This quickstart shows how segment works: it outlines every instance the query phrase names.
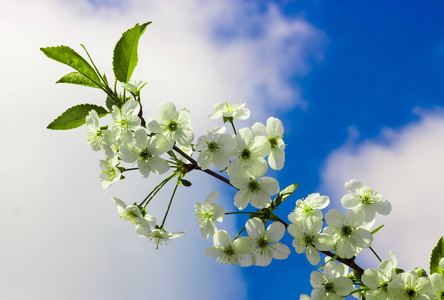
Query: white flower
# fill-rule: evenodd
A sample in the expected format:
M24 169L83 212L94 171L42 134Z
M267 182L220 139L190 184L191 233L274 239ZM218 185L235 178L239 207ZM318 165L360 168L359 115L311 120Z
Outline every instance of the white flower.
M283 236L285 232L285 228L283 224L279 222L273 222L266 230L263 222L258 218L252 218L246 222L246 228L249 238L248 243L250 247L249 251L252 255L253 264L259 266L267 266L272 262L272 258L279 259L286 259L291 251L287 246L278 242Z
M243 120L247 119L250 115L250 112L248 108L245 108L245 103L240 104L238 103L230 103L230 104L226 102L224 103L221 102L214 105L214 108L215 112L214 112L207 117L210 119L216 119L222 117L225 119L230 118L238 120Z
M325 219L328 225L324 230L325 233L333 237L334 240L337 245L337 252L340 257L349 259L359 253L364 248L368 248L373 240L373 237L369 231L359 226L361 225L363 219L362 212L349 210L345 216L338 209L332 209L325 215Z
M234 150L235 144L235 139L233 135L229 134L223 134L225 127L217 127L209 131L208 130L208 135L204 135L198 138L196 145L196 150L200 152L198 159L199 166L203 169L208 169L212 163L217 169L222 170L228 166L232 151Z
M264 157L268 155L270 151L270 144L265 136L261 136L255 137L249 128L241 128L236 136L236 145L233 154L236 158L228 167L228 175L238 177L250 175L256 177L260 177L264 175L268 168L267 164Z
M136 94L138 93L137 86L133 84L129 83L124 83L122 82L121 84L122 88L131 93Z
M139 129L141 122L141 120L138 115L140 110L140 105L133 98L125 103L121 109L114 105L112 113L113 124L111 126L111 130L115 132L117 138L120 138L123 144L130 143L132 140L132 131Z
M440 260L439 265L441 268L442 269L444 269L444 257Z
M240 177L230 177L230 183L234 186L239 189L234 198L236 207L240 210L245 209L249 202L255 207L260 209L269 206L271 202L271 195L274 195L278 193L280 189L278 181L276 179L269 177L262 177L258 181L256 177L250 176L244 176Z
M213 240L214 246L207 247L204 251L204 255L208 257L217 258L217 262L223 264L225 263L230 265L237 264L244 267L252 266L252 261L250 253L248 255L249 248L246 237L242 237L232 241L231 237L228 232L224 230L220 230L214 234Z
M208 239L210 234L213 236L217 232L217 228L214 222L222 222L225 215L225 211L223 207L215 203L217 199L218 193L217 191L212 191L207 195L203 205L197 201L195 204L195 213L199 222L199 226L201 231L201 235L204 239Z
M387 288L389 283L393 280L396 274L394 270L397 266L397 260L395 256L392 251L390 251L389 260L383 260L379 265L378 270L370 268L365 270L361 278L362 282L371 289L366 295L366 299L373 300L383 300L390 299Z
M151 231L151 227L155 227L157 223L157 221L155 217L151 215L146 214L142 220L139 220L139 223L135 225L135 230L139 237L142 237L147 238L149 235Z
M120 215L120 217L131 222L134 225L139 236L150 233L151 225L153 228L156 224L156 219L152 216L147 214L144 216L138 206L134 205L127 206L123 201L113 196L112 199L115 203L117 205L117 209Z
M429 276L429 279L432 286L432 290L429 296L431 300L438 300L443 299L444 295L444 279L442 275L438 273L434 273Z
M160 117L150 118L147 123L147 127L151 132L163 134L169 142L168 150L172 149L175 141L180 145L189 147L194 139L194 134L192 130L190 112L186 109L177 110L175 105L171 102L162 102L159 106L159 111Z
M99 176L99 180L101 183L103 188L107 188L113 183L120 180L121 176L121 172L117 167L119 163L117 155L116 157L115 155L112 159L108 158L105 160L100 160L100 168L102 169L102 173Z
M391 211L391 204L386 200L382 198L380 194L368 187L362 184L360 181L353 179L345 184L346 189L351 192L342 197L341 202L344 207L348 209L355 209L362 210L364 214L364 221L368 222L372 221L375 217L375 211L383 215L388 215Z
M394 299L411 300L430 299L426 294L432 291L432 285L427 277L419 277L415 271L408 271L404 273L397 274L394 280L391 281L388 285L388 289L389 295Z
M86 118L87 131L87 143L91 146L94 151L100 151L104 152L107 157L111 158L114 156L114 152L110 146L115 143L115 137L113 133L107 130L101 130L100 127L98 114L95 110L91 110Z
M168 149L168 140L162 135L154 135L148 139L148 137L144 129L141 128L134 133L134 138L133 143L124 145L120 147L120 158L127 163L133 163L137 161L139 171L144 177L148 177L151 171L157 174L163 174L169 170L169 164L164 160L158 156L162 154Z
M344 299L343 297L349 295L353 288L353 283L351 279L346 277L348 272L348 267L342 264L331 261L325 265L324 269L322 274L316 271L312 271L310 278L310 282L314 289L313 290L311 296L312 299L331 299L335 300Z
M296 223L304 220L310 216L315 216L322 219L322 214L321 210L329 205L330 201L328 196L322 196L318 193L313 193L308 195L305 199L300 199L296 201L296 207L294 211L288 215L289 222Z
M258 122L254 124L252 128L253 132L256 136L265 136L270 143L271 151L268 157L268 162L271 168L275 170L279 170L282 169L285 161L285 144L282 139L284 131L283 124L278 118L270 117L266 123L266 127L262 124Z
M322 219L314 216L310 216L302 222L294 223L290 224L287 229L290 234L294 237L293 241L293 245L297 253L299 254L305 251L307 258L312 265L317 265L320 261L320 256L318 251L327 251L332 249L334 243L332 237L324 233L320 233L322 228Z
M168 233L163 229L158 228L154 229L148 234L147 239L151 240L156 243L156 249L158 249L158 246L161 245L167 244L172 241L171 240L179 237L183 235L184 233L183 231L179 232Z
M117 205L117 209L120 215L120 217L131 222L134 225L138 223L138 219L144 218L143 217L142 212L141 212L139 207L135 205L132 205L128 206L121 200L115 197L112 197L112 199L115 203Z

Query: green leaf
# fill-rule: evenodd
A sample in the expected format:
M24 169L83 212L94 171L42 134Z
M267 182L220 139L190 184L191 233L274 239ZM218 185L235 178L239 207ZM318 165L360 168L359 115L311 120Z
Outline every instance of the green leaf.
M276 208L293 193L299 186L299 184L292 184L280 192L273 201L272 204L273 209Z
M384 224L382 225L381 225L372 231L371 234L373 235L385 226Z
M144 32L146 28L152 22L148 22L141 25L137 24L132 28L125 32L117 43L114 49L113 60L113 67L114 73L116 78L121 82L127 83L130 79L135 68L137 64L138 60L137 50L140 37Z
M398 274L405 273L405 270L403 269L397 268L392 269L394 270L395 274Z
M441 237L432 252L430 262L430 274L437 273L444 275L443 270L439 265L440 260L444 257L444 242L443 237Z
M81 73L97 85L102 85L99 77L89 63L71 48L66 46L59 46L55 47L39 48L46 56L52 59L72 67L73 68Z
M97 114L102 117L108 113L105 108L96 105L90 104L81 104L70 108L48 125L47 129L58 130L64 130L76 128L86 123L86 118L91 110L96 110Z
M187 187L191 186L193 184L189 181L184 179L180 179L183 185Z
M88 78L81 73L79 72L72 72L64 76L59 80L55 83L67 83L80 85L89 87L100 88L100 87Z
M110 110L108 111L112 111L113 108L111 108L115 105L120 108L121 104L120 106L120 101L118 101L115 99L109 96L107 96L106 101L106 107Z

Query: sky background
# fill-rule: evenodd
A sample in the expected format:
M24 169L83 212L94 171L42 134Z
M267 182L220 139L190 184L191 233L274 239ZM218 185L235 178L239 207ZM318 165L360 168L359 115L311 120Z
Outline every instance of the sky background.
M104 104L104 95L93 89L53 83L72 70L45 57L39 47L68 45L83 55L81 43L85 45L99 68L111 78L112 49L123 32L137 23L152 21L139 43L139 63L132 78L149 81L142 94L145 116L156 116L159 102L174 101L178 108L186 107L191 110L196 137L220 123L206 118L217 101L245 102L252 112L250 120L238 124L238 128L266 121L269 116L279 117L285 126L286 163L282 171L268 173L279 180L281 188L297 182L301 188L279 208L278 214L284 219L294 208L296 200L314 192L329 195L333 207L339 208L345 181L355 178L378 191L393 204L390 217L377 216L377 225L386 224L376 235L373 248L385 260L393 249L403 269L419 266L427 270L431 250L444 232L442 195L444 159L444 114L443 110L444 66L443 4L437 1L352 1L173 1L39 0L4 1L0 11L2 104L1 131L3 139L0 154L3 158L0 180L2 209L0 213L0 300L46 299L267 299L272 296L292 300L302 293L311 294L309 275L314 269L303 255L296 255L288 233L283 240L293 250L287 261L274 260L267 268L218 265L213 259L202 256L211 241L201 239L194 217L194 202L203 201L209 190L220 189L218 202L231 209L233 192L202 174L190 174L191 188L180 190L166 224L168 231L185 231L186 235L156 251L153 244L138 237L129 223L119 219L111 197L115 195L127 203L140 201L162 178L154 175L146 181L135 173L104 191L98 182L100 153L93 153L85 141L85 127L70 131L50 131L45 127L66 109L80 103ZM222 227L234 236L247 219L227 216ZM162 193L149 209L161 220L170 193ZM357 260L364 267L377 267L379 261L366 249Z

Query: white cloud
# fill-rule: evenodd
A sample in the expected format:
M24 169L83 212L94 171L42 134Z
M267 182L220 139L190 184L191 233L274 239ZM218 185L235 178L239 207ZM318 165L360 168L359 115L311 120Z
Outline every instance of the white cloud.
M409 269L416 267L421 267L428 271L431 251L439 239L444 233L444 225L442 221L442 212L444 196L442 192L444 160L443 152L444 146L444 115L440 109L436 109L433 113L416 110L421 118L397 130L384 128L378 138L366 140L360 143L349 142L331 153L327 159L322 174L322 189L331 194L331 199L340 205L340 199L347 192L344 187L344 183L349 180L355 178L379 192L392 203L392 213L387 217L377 215L377 225L385 224L384 228L375 235L373 247L382 259L387 259L389 250L393 250L399 260L400 268ZM378 265L376 258L368 249L364 256L368 265L373 267Z
M153 245L136 236L130 225L119 219L110 196L117 196L128 203L142 199L161 178L153 176L147 181L134 174L104 192L97 180L99 154L94 153L85 145L85 128L63 132L45 130L48 123L66 109L80 102L102 104L105 97L97 90L67 85L54 85L55 81L70 71L68 67L49 60L39 51L39 47L68 45L84 55L79 43L85 44L99 68L111 76L112 49L123 30L148 20L153 21L140 41L139 64L133 78L146 80L150 83L142 90L145 116L157 115L157 104L165 100L172 100L179 106L191 109L197 134L205 132L205 128L219 124L206 119L216 101L247 101L255 118L250 122L263 121L270 111L304 104L298 88L287 83L290 76L302 76L309 71L311 61L321 59L325 40L324 34L303 20L284 18L274 6L261 13L253 3L223 1L175 1L174 5L158 1L130 1L123 5L113 0L95 8L86 1L62 0L31 1L24 0L3 2L0 14L0 33L4 42L0 51L2 94L2 116L0 120L3 141L0 153L3 159L0 180L2 187L2 209L0 213L0 242L2 246L0 299L123 299L148 297L152 299L207 299L211 294L219 298L242 299L246 297L246 287L239 268L223 266L201 254L210 243L201 239L193 214L195 201L202 201L208 191L215 188L214 182L200 174L190 175L195 183L191 189L182 191L174 203L167 224L169 231L186 230L186 235L155 252ZM161 220L169 197L167 191L159 196L149 208ZM227 218L224 228L234 231L234 218ZM230 203L232 199L221 196L221 200ZM225 32L224 38L218 38L217 33Z

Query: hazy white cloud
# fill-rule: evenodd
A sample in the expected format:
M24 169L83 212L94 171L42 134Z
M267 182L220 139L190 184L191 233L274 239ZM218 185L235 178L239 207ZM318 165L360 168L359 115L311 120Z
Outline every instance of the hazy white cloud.
M285 18L274 6L262 12L252 3L225 1L95 1L100 6L92 6L88 1L56 0L36 1L22 0L4 2L0 11L0 33L4 42L1 49L2 115L0 119L3 141L0 153L3 159L1 172L2 200L0 240L2 247L0 282L0 299L178 299L201 299L216 298L243 299L246 295L246 287L239 268L219 265L212 259L204 257L202 252L211 242L202 240L194 218L194 202L201 201L216 184L201 174L190 174L191 181L197 182L192 188L180 191L166 224L169 231L186 230L186 235L156 252L152 244L136 236L131 225L119 218L110 196L116 196L129 203L142 200L161 178L153 175L148 181L134 173L107 190L102 190L98 181L100 154L92 152L85 142L85 129L57 132L45 130L49 122L69 107L83 102L103 105L104 98L100 91L68 85L54 85L55 81L72 70L68 67L49 60L40 52L39 47L67 45L84 55L79 43L85 44L100 70L112 77L111 61L113 47L123 31L138 22L153 21L140 41L139 65L132 78L148 80L149 84L142 92L145 116L157 115L157 104L168 99L191 110L197 135L220 123L205 119L216 101L247 101L255 116L251 122L264 121L270 111L304 104L298 88L288 83L289 76L302 76L310 70L310 61L321 59L325 40L323 33L303 20ZM164 191L148 208L161 220L171 191ZM235 231L233 218L224 221L225 229ZM221 202L232 203L233 199L220 193Z
M421 267L428 271L431 251L439 239L444 233L444 225L442 221L442 210L444 197L442 193L444 160L443 152L444 148L444 113L438 108L433 111L415 110L420 119L397 129L384 128L378 138L356 142L350 141L330 154L326 161L322 176L322 185L321 189L330 193L331 199L340 205L340 199L347 192L344 187L344 183L349 180L355 178L379 192L392 203L392 213L387 217L378 215L375 227L381 224L385 224L384 228L376 234L373 246L382 259L387 259L389 250L393 250L399 259L400 268L409 269L416 267ZM369 251L364 251L368 266L377 266L378 262L373 254Z

